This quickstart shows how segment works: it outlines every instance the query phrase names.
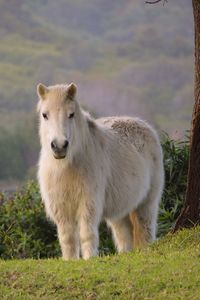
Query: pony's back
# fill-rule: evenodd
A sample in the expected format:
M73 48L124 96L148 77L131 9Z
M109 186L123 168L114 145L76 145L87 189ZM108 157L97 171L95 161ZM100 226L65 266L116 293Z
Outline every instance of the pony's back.
M134 247L142 247L149 241L155 238L156 230L157 213L163 187L164 176L162 151L158 137L154 129L144 121L137 118L123 117L108 117L106 118L102 118L97 120L98 123L103 124L107 128L114 131L120 138L122 142L129 143L134 146L139 155L144 158L146 167L146 173L150 172L150 180L149 185L150 187L146 196L142 203L131 212L129 213L129 217L132 224ZM126 179L121 178L122 185L126 185ZM149 213L143 208L149 209ZM137 188L141 190L141 186Z

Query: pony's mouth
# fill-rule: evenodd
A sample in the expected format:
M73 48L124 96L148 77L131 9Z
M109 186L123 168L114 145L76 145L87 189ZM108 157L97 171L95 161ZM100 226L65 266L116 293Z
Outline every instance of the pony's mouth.
M62 155L59 155L53 154L54 158L57 159L64 159L66 156L66 154Z
M55 153L54 151L53 156L55 159L64 159L66 157L66 153Z

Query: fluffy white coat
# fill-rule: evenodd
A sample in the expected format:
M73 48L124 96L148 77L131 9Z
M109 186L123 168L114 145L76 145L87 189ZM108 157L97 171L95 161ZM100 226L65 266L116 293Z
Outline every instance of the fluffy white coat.
M125 117L111 117L94 120L85 112L81 109L76 99L76 88L75 84L67 85L58 85L49 87L39 84L38 89L39 100L38 109L40 116L40 129L41 151L39 163L38 175L41 192L47 214L57 225L58 235L64 259L79 258L81 252L83 258L87 259L98 254L98 225L103 218L111 228L116 246L119 252L131 250L135 245L140 247L155 239L158 209L162 191L164 178L162 151L158 137L154 129L145 122L137 118ZM58 145L63 145L64 140L68 141L65 158L56 159L50 145L55 138Z

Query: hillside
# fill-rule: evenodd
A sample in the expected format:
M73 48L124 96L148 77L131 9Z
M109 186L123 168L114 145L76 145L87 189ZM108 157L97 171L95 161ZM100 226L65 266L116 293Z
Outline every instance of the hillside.
M200 292L199 277L200 270L199 257L200 244L199 241L200 229L198 227L191 230L184 230L173 236L169 235L142 251L138 251L126 254L95 258L85 261L84 260L64 262L60 259L36 260L12 260L6 261L0 260L0 297L2 300L7 299L87 299L131 299L144 300L151 299L158 300L165 299L172 300L177 299L186 300L190 299L194 300L198 300Z
M15 1L0 0L0 145L0 179L31 177L34 172L32 168L36 161L38 154L38 145L35 113L36 97L35 89L38 82L49 84L74 81L78 84L79 90L78 96L82 104L97 115L125 114L142 116L159 128L173 134L177 131L179 135L189 128L193 101L192 91L193 71L193 24L191 3L186 0L169 1L166 6L158 5L150 6L139 0L133 1L128 0L122 1L100 0L60 0L56 1L50 0L23 0Z

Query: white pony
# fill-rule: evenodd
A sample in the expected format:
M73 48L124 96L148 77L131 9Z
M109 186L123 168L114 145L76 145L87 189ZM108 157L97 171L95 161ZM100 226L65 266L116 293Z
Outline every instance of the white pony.
M114 239L118 252L128 251L136 247L141 247L155 238L158 209L163 187L163 180L164 176L161 147L156 133L147 123L137 118L123 117L111 117L94 120L90 115L81 109L76 99L76 86L72 83L68 85L58 85L47 87L41 84L38 85L37 90L39 98L38 109L40 116L40 130L41 150L38 175L41 192L47 214L56 224L63 257L67 260L81 257L79 251L85 260L98 254L98 227L100 222L103 218L111 228Z

